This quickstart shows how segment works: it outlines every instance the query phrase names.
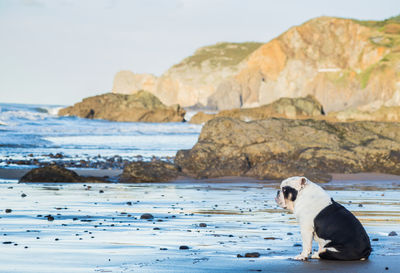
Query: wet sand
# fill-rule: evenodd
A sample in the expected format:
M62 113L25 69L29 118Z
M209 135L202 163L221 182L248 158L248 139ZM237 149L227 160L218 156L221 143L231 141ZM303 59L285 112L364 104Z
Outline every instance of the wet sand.
M400 236L387 236L392 230L400 234L400 186L396 177L372 181L378 188L364 188L362 179L357 182L353 177L349 180L337 180L321 185L328 186L332 197L353 212L364 225L372 241L373 251L369 261L339 262L313 260L306 262L290 260L301 251L301 238L299 228L293 216L276 206L273 198L276 192L277 182L238 178L227 178L200 180L182 179L173 183L119 184L18 184L16 179L0 179L0 272L318 272L395 272L400 256ZM237 258L238 254L243 255L251 252L259 252L260 258ZM151 213L155 219L140 219L143 213ZM186 250L179 249L181 245L189 246Z

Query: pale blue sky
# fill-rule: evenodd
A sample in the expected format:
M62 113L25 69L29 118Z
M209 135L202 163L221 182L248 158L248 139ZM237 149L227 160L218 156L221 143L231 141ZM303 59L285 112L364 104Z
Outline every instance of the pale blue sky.
M85 97L111 91L114 74L120 70L127 69L137 73L147 72L159 75L171 66L192 53L199 47L222 41L240 42L245 41L255 41L266 42L293 26L322 15L363 19L372 19L379 20L400 14L400 0L361 1L363 0L304 0L300 1L278 0L100 0L0 0L0 102L60 104L73 104Z

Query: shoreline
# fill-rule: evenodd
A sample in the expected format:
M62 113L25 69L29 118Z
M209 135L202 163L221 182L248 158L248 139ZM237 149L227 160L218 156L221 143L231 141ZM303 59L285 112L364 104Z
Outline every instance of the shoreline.
M330 182L322 183L317 183L325 187L336 187L357 186L361 188L368 187L400 188L400 176L396 175L380 173L356 173L352 174L332 173L332 179ZM197 183L199 182L212 184L229 183L254 183L278 185L280 181L276 180L261 180L256 178L235 176L233 177L222 177L214 178L198 179L187 177L179 177L175 180L159 183ZM122 174L122 169L104 169L82 168L67 168L74 171L79 175L83 176L105 178L103 177L115 178ZM7 180L18 180L33 168L0 168L0 179Z

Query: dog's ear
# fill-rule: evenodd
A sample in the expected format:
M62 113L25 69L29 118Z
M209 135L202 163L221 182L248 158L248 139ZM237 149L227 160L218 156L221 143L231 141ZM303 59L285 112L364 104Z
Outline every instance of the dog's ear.
M302 189L306 186L307 182L307 179L304 177L302 177L300 182L301 188Z

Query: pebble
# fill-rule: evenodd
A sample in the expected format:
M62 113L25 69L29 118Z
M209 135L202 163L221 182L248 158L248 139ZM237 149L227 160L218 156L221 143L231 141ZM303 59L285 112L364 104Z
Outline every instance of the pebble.
M12 211L12 209L7 209L6 208L5 213L11 213Z
M268 240L276 240L281 238L271 237L266 237L263 239Z
M189 249L189 247L185 245L182 245L178 248L181 250L185 250Z
M372 241L379 241L379 239L377 238L373 238Z
M287 235L293 235L293 233L289 232L288 231Z
M143 214L142 214L140 218L141 219L152 219L155 217L151 214L147 213Z
M302 245L298 243L296 243L292 246L295 247L301 247Z
M398 235L395 231L391 231L388 235L389 236L397 236Z
M253 252L249 253L245 253L245 255L244 256L240 254L237 254L237 257L240 258L246 257L247 258L256 258L260 257L260 253L256 252Z
M207 224L205 223L201 223L200 222L199 227L207 227Z
M27 196L25 193L22 193L21 196L23 198Z

